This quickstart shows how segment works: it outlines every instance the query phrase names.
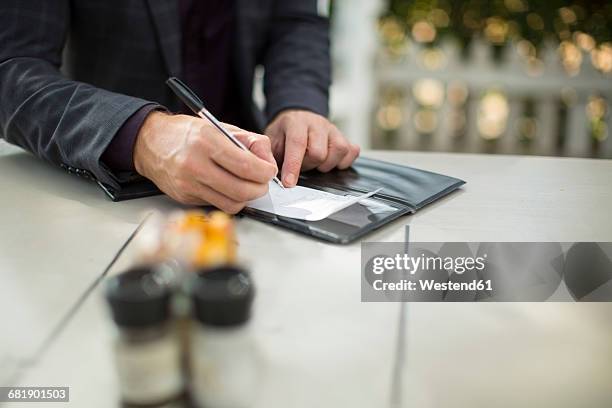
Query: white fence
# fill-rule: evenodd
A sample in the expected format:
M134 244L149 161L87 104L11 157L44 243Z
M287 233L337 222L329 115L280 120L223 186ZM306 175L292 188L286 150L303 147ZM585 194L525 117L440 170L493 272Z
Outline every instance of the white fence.
M605 157L612 157L612 76L604 74L594 68L588 55L583 51L578 73L568 76L560 60L556 44L545 47L540 60L527 64L514 45L506 47L499 62L494 61L491 47L480 41L474 41L467 57L462 58L457 47L448 42L436 49L425 49L413 43L401 58L391 58L382 51L375 24L381 5L378 1L358 0L335 2L334 47L336 81L332 93L332 111L335 120L347 135L367 147L424 150Z

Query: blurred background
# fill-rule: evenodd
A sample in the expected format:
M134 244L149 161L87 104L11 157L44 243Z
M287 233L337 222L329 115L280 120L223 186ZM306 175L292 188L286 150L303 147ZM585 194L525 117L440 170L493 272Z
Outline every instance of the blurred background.
M447 0L331 0L331 9L335 82L332 91L332 118L346 134L366 148L431 151L474 152L612 158L612 1Z

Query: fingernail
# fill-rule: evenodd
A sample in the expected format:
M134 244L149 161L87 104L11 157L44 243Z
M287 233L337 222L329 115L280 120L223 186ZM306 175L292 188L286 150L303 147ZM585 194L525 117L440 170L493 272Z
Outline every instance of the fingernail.
M289 173L284 178L284 183L286 186L290 186L294 185L295 180L295 176L293 174Z

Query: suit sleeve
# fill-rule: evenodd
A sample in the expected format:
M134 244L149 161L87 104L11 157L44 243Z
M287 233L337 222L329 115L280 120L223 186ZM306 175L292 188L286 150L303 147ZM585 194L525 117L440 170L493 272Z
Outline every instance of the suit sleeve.
M0 136L9 142L20 146L53 163L78 169L88 170L99 180L114 187L118 187L118 181L102 163L100 157L124 122L137 111L151 102L103 90L87 84L67 79L60 73L61 57L70 21L69 0L1 0L0 5L0 125Z
M329 88L331 81L329 27L329 19L318 14L317 0L275 0L268 31L267 48L264 59L265 74L264 87L267 103L266 112L269 122L282 110L295 108L309 110L325 116L329 113L328 106Z

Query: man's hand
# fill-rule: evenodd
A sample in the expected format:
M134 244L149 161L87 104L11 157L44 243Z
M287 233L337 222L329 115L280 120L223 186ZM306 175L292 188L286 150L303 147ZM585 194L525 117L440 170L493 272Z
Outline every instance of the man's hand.
M148 115L139 132L134 149L134 164L137 172L152 181L165 193L181 203L195 205L211 204L228 213L238 213L246 203L267 193L269 181L276 175L278 170L271 151L270 141L267 137L245 131L236 127L227 126L244 145L248 147L252 153L241 150L208 122L199 118L183 115L171 115L160 112L153 112Z
M335 126L324 117L308 111L298 110L288 110L282 112L270 123L264 133L270 138L274 155L278 163L282 165L281 180L286 187L291 187L296 185L301 170L307 170L315 168L325 173L335 168L344 169L349 167L357 157L360 151L359 146L350 143Z

